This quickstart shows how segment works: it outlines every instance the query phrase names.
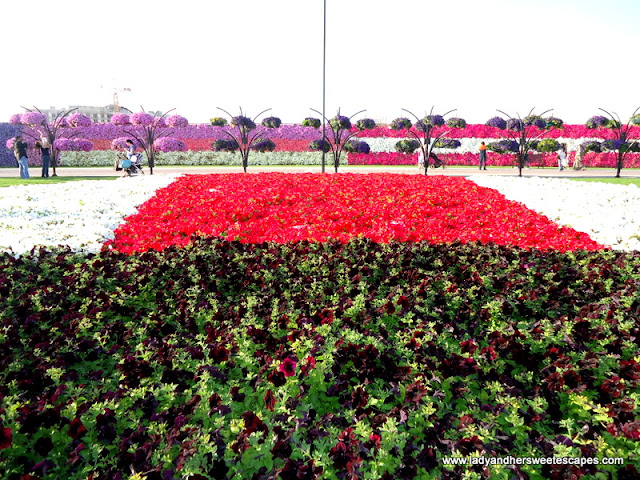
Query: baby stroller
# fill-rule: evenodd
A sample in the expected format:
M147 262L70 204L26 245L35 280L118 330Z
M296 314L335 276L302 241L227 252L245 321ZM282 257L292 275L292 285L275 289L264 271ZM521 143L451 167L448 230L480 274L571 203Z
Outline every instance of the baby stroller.
M124 171L124 176L129 176L144 175L144 171L142 169L142 153L133 155L129 158L123 155L118 156L115 163L115 171Z

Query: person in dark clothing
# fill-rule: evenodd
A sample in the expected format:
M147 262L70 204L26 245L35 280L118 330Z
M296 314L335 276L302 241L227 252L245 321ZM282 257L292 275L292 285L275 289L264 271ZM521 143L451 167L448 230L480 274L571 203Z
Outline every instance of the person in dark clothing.
M28 167L27 143L23 141L22 136L17 135L14 140L14 152L18 163L20 174L20 178L25 179L30 179Z
M49 167L51 159L51 147L48 140L45 136L41 136L41 142L36 142L36 147L40 149L42 158L42 177L49 178Z
M487 152L487 146L486 146L484 141L480 144L479 151L479 169L482 170L482 169L486 170Z

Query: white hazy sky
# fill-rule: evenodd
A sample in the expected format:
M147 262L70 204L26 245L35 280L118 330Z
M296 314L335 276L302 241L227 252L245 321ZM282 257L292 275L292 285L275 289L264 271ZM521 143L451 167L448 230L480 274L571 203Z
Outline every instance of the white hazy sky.
M465 118L469 123L483 123L500 110L524 116L535 106L537 114L548 109L568 123L583 123L601 107L619 114L624 122L640 103L640 0L327 0L326 87L326 116L333 117L339 108L347 117L365 108L366 112L354 118L388 120L405 115L403 107L422 117L433 105L435 114L457 109L452 115ZM216 106L238 115L240 106L251 118L267 108L286 123L298 123L322 107L323 0L173 0L114 0L97 2L82 0L28 0L1 4L0 44L6 48L0 84L0 121L6 121L23 106L44 108L74 105L105 105L112 102L114 88L131 88L131 92L119 93L120 104L134 111L173 109L196 124L222 114Z

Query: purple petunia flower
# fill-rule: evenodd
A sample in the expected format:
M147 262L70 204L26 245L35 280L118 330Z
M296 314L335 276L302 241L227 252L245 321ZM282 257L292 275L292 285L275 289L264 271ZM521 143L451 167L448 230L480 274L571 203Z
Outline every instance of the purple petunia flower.
M183 141L173 137L162 137L164 138L157 139L154 143L154 147L158 150L162 152L181 151L186 151L186 145Z
M489 119L486 123L486 125L504 130L507 126L507 122L502 118L497 116Z
M130 122L129 115L122 113L115 113L111 118L111 123L115 125L121 126L130 125Z
M46 116L38 112L28 112L21 115L21 122L28 125L33 126L38 126L43 124L46 120Z
M69 126L79 128L83 128L90 127L92 123L91 119L87 115L77 112L70 115L67 119Z
M166 125L169 127L179 128L183 128L188 127L189 123L187 119L185 117L178 115L172 115L166 119Z
M145 112L139 112L131 115L130 118L130 122L134 125L149 126L153 123L154 119L152 115Z

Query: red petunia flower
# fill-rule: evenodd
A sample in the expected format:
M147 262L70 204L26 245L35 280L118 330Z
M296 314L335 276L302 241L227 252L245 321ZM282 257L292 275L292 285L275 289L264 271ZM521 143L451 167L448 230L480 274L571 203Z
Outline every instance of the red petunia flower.
M289 358L285 358L285 359L281 364L279 368L279 371L283 373L285 377L289 377L294 376L296 372L295 371L297 366L296 362Z
M270 389L265 393L264 398L265 406L269 411L273 412L276 403L276 399L273 392Z
M5 449L10 447L12 442L12 430L9 428L7 428L0 426L0 450Z

